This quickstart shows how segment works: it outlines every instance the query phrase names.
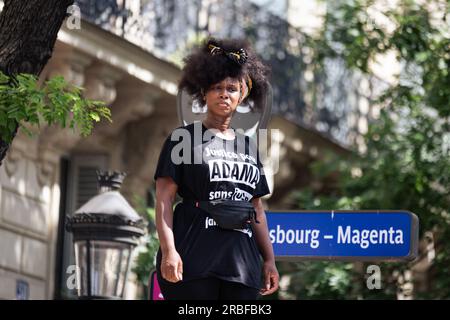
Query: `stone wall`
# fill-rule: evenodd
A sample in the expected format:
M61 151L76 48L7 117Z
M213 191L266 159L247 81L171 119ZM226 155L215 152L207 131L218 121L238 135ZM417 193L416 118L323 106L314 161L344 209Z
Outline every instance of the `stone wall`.
M52 297L53 291L54 276L53 272L56 242L56 230L59 210L58 163L56 157L44 159L43 155L38 155L35 141L24 138L20 134L15 140L4 163L0 168L0 253L0 298L11 299L16 299L16 288L18 279L29 284L29 299L48 299Z

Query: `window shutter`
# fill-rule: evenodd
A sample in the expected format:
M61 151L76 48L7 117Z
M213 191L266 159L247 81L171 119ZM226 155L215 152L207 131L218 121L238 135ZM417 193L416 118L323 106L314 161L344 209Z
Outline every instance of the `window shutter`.
M80 208L83 205L98 193L97 180L97 172L100 168L96 166L89 166L83 165L78 167L78 182L76 187L77 189L76 195L77 193L76 205L76 209Z

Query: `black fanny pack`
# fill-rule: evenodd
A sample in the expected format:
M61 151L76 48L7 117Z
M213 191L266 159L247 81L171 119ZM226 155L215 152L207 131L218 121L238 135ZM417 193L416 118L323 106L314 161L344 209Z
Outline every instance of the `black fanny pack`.
M252 222L259 223L259 222L256 218L256 212L251 202L245 201L228 200L224 199L208 201L200 201L185 199L184 198L183 203L197 207L207 212L214 219L218 226L224 229L246 229Z

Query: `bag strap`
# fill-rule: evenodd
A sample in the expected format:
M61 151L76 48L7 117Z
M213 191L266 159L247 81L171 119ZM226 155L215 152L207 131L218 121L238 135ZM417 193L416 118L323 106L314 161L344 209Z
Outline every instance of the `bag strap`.
M251 213L255 223L259 224L260 222L257 218L256 210L254 210L254 208L251 202L243 201L237 201L225 199L221 199L209 201L202 201L190 199L183 199L183 203L187 205L188 205L208 211L210 203L211 204L218 204L226 202L232 203L240 206L244 206L252 210Z

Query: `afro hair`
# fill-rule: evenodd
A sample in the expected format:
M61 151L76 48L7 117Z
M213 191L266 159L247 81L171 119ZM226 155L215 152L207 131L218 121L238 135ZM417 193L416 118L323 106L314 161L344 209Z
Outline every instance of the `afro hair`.
M182 76L178 86L180 90L185 89L197 102L202 102L204 93L213 85L223 80L228 77L241 80L250 77L252 84L251 91L244 101L248 100L253 102L254 106L258 109L261 105L268 85L267 78L271 69L264 65L252 49L248 41L243 39L220 39L210 38L206 40L184 59L185 65L182 71ZM246 58L240 63L229 57L229 53L242 51L242 48L246 54ZM220 54L211 54L210 44L220 48Z

